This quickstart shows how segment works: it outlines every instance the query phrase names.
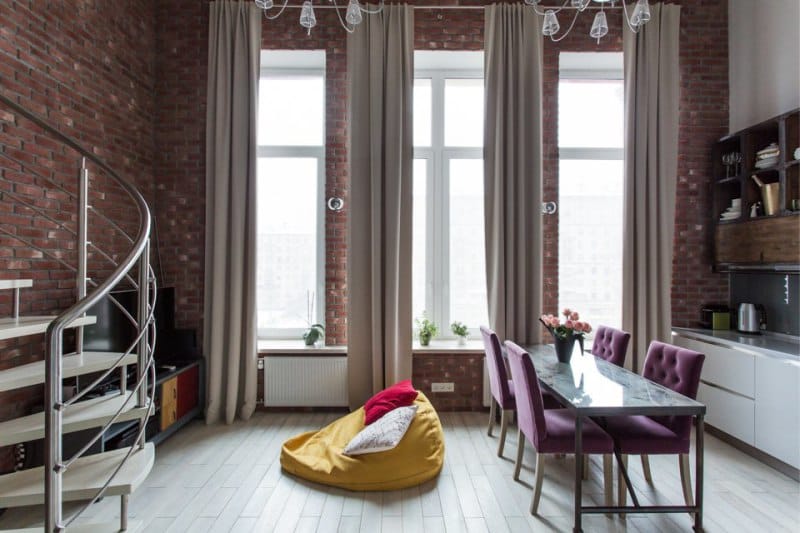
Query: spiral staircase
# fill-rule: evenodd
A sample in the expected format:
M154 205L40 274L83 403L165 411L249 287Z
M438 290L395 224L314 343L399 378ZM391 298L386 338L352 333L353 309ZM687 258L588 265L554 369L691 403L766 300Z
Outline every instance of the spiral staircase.
M35 290L35 279L0 279L0 291L11 291L10 317L0 318L0 341L44 334L44 360L0 370L0 393L44 384L44 411L0 423L0 446L9 446L43 438L45 465L0 475L0 509L35 506L26 512L35 528L5 529L0 515L0 531L99 532L134 530L135 523L128 523L128 497L143 483L154 463L154 446L144 440L147 418L153 413L155 324L153 317L157 282L149 261L150 212L142 195L135 186L119 176L101 158L13 100L0 93L0 196L5 211L13 215L0 220L0 237L34 252L29 257L40 257L75 277L75 302L56 316L26 316L20 312L27 292ZM124 352L113 353L84 350L84 327L93 324L96 318L86 313L103 298L108 298L135 328L135 338ZM125 421L138 421L135 441L128 447L100 453L88 453L111 427ZM138 227L133 231L89 201L114 197L105 187L131 203L111 210L118 215L121 208L138 211ZM120 496L120 520L112 523L90 523L84 513L97 499ZM96 429L75 455L66 455L62 447L65 434ZM135 312L124 307L110 292L123 287L137 291ZM27 224L53 232L61 242L57 247L20 229ZM119 372L119 386L111 394L98 393ZM55 161L73 161L74 171L59 172ZM112 252L91 241L96 234L98 243L115 243ZM49 147L47 152L26 149L26 144ZM25 271L5 271L0 278L8 278ZM73 210L65 217L64 205L69 205ZM30 192L44 189L42 196ZM62 235L70 236L65 246ZM80 388L68 388L80 382ZM76 391L66 396L64 390ZM104 189L94 190L95 183Z

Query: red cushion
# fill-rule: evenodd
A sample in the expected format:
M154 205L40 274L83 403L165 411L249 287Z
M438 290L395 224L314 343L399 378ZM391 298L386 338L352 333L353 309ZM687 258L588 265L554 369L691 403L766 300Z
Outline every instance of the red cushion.
M368 400L364 406L365 414L365 426L374 422L390 411L400 407L413 405L418 393L414 388L410 380L404 380L378 393Z

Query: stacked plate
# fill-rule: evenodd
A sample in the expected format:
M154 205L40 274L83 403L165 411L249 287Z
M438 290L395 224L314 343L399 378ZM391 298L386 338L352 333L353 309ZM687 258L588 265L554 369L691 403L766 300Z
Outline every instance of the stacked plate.
M730 220L739 218L741 214L741 198L735 198L731 200L731 206L729 207L721 214L720 219L722 221Z
M762 169L767 168L774 166L778 163L779 156L775 156L757 160L754 166L758 169Z

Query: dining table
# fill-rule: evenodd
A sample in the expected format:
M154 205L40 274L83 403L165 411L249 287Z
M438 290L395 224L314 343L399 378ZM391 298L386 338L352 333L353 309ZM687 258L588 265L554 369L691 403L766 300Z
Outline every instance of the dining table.
M574 533L582 532L582 514L615 513L632 514L643 513L688 513L694 516L694 531L703 531L703 450L705 405L643 377L636 373L606 361L576 347L569 363L559 363L553 345L539 344L524 347L531 358L542 388L548 391L566 408L575 414L575 434ZM614 454L630 495L632 505L614 506L584 505L582 497L583 467L582 426L587 417L602 422L604 418L630 415L659 416L691 416L695 420L695 489L693 505L641 505L635 491L619 450L615 449Z

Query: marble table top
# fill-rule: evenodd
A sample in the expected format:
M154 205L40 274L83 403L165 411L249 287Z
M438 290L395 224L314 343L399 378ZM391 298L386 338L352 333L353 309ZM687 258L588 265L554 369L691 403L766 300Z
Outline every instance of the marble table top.
M565 406L586 416L641 415L697 415L705 413L705 405L653 382L637 374L594 356L587 351L583 356L577 346L569 364L559 363L552 345L535 345L526 347L532 359L540 382L560 400Z

